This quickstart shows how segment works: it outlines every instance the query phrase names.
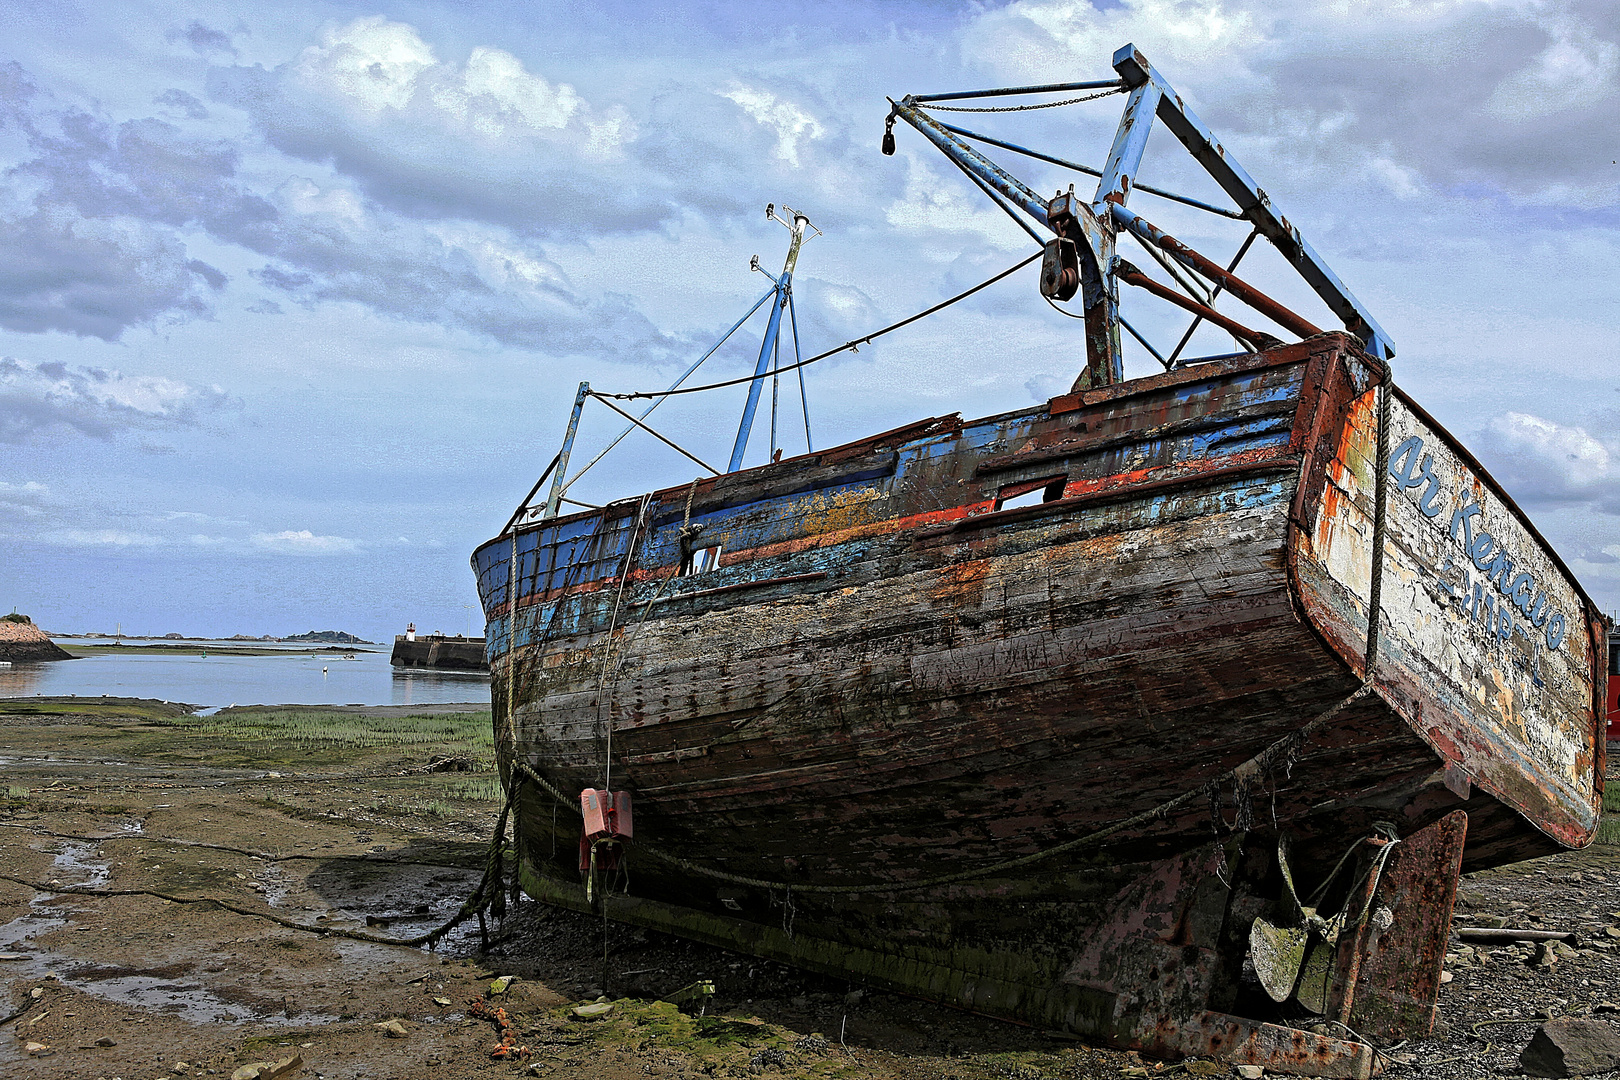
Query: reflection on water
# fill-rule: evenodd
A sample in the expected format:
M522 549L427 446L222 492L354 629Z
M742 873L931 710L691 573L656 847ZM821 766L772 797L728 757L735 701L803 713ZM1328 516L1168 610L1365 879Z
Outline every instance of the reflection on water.
M114 696L162 699L212 708L254 704L314 704L419 705L445 703L489 703L488 674L461 672L397 671L390 665L388 652L360 649L337 653L312 652L284 646L271 656L118 654L0 668L0 698L35 696Z

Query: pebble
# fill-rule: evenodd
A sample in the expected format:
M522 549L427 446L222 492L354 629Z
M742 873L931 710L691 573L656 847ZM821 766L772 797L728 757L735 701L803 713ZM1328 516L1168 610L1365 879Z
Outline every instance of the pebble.
M1257 1065L1239 1065L1235 1067L1235 1074L1243 1080L1260 1080L1264 1075L1264 1067Z
M391 1019L374 1025L382 1031L385 1036L391 1038L405 1038L408 1034L408 1030L399 1019Z

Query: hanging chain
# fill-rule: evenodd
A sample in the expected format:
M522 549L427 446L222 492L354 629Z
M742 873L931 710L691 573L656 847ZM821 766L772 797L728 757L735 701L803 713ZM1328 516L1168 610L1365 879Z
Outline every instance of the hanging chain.
M1126 87L1120 86L1096 93L1052 102L1014 106L992 107L941 106L928 103L914 103L914 107L928 111L966 113L1005 113L1037 110L1064 106L1094 100L1113 95L1126 92Z

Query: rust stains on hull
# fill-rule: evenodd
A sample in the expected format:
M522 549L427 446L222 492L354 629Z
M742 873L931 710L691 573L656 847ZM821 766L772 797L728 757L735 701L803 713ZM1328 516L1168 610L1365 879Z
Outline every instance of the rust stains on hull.
M1360 686L1371 565L1375 372L1344 334L1326 334L1303 343L1056 399L1041 408L973 421L938 417L827 452L674 488L497 537L473 557L488 621L496 731L505 765L517 757L566 793L612 783L635 792L638 844L656 845L664 860L630 849L634 895L601 898L614 916L984 1011L1172 1054L1212 1052L1312 1075L1365 1075L1363 1057L1288 1027L1242 976L1247 927L1259 916L1288 916L1284 879L1353 913L1349 887L1331 876L1353 842L1418 838L1466 813L1466 850L1452 827L1457 857L1481 866L1585 842L1596 826L1596 672L1603 661L1591 604L1534 532L1445 434L1400 399L1397 442L1423 441L1409 472L1391 480L1378 691L1311 731L1283 763L1084 851L1001 871L1200 787L1285 738ZM1331 947L1341 999L1389 1000L1394 1029L1418 1025L1428 984L1419 979L1381 992L1380 955L1435 969L1434 923L1400 916L1378 936L1304 921L1296 932ZM531 784L517 802L526 887L550 901L580 905L576 825ZM1438 583L1453 511L1478 519L1513 561L1486 623L1471 590L1467 617ZM1456 871L1433 859L1367 881L1384 906ZM1164 917L1148 927L1122 897L1156 895ZM1465 548L1473 590L1497 550ZM886 890L838 895L803 891L812 885ZM690 574L701 552L718 552L718 567Z

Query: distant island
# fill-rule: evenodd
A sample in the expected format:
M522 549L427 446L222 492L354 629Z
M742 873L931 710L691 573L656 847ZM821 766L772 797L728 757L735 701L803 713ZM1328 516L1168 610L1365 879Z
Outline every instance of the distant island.
M348 633L334 630L318 631L313 630L304 634L285 637L281 640L289 642L312 642L342 644L375 644Z
M129 633L86 632L81 634L65 633L49 633L49 637L69 639L104 640L205 642L224 641L251 643L263 642L268 643L290 642L353 645L372 645L377 644L342 631L328 630L283 637L268 635L237 634L222 638L213 636L194 637L173 632L161 635L148 635Z

